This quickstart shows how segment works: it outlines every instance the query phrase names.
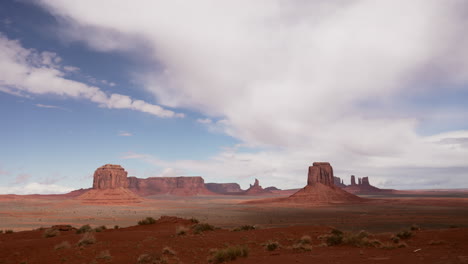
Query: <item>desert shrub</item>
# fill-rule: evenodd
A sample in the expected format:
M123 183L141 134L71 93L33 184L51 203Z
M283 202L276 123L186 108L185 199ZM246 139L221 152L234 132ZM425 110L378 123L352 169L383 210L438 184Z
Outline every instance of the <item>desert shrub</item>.
M403 231L402 231L396 234L397 237L401 239L407 239L411 237L412 237L412 232L410 231L405 230Z
M175 256L176 254L176 252L172 249L171 248L166 246L166 248L165 246L162 250L162 254L167 255Z
M351 245L359 247L363 247L374 246L378 247L380 242L381 241L374 240L374 243L370 243L372 242L368 239L369 234L365 231L361 231L357 233L345 233L343 237L342 243L344 244Z
M268 241L264 244L265 248L269 251L273 251L277 249L278 247L279 249L280 244L276 241L270 241L272 240Z
M78 242L78 246L94 244L96 241L96 239L93 233L89 232L86 232Z
M48 229L46 229L43 234L43 237L47 238L52 237L58 236L60 233L60 231L56 229L50 228Z
M305 235L301 237L299 241L299 243L304 244L311 244L311 240L312 241L310 236L306 235Z
M201 224L197 224L192 227L193 231L195 234L199 234L206 231L213 231L215 229L214 226L211 225L206 223L199 223Z
M64 241L58 244L54 247L55 250L66 249L70 248L71 246L71 245L68 241Z
M234 260L238 258L239 257L247 257L249 252L248 247L246 246L236 245L238 246L232 246L221 249L214 250L212 251L212 255L209 259L209 262L216 263L220 263Z
M91 232L93 230L89 224L87 224L82 226L75 232L78 234L86 233L87 232Z
M312 246L309 244L295 243L297 244L295 244L291 247L293 250L302 251L310 251L312 250Z
M400 242L400 238L397 236L392 236L390 239L395 243L399 243Z
M254 230L256 229L255 226L249 225L244 225L239 227L238 227L233 230L234 231L245 231Z
M108 228L104 225L94 228L94 231L97 232L102 232L102 231L107 229Z
M98 259L111 260L112 258L111 254L110 254L109 250L103 250L105 251L101 251L96 257Z
M0 230L0 234L3 234L3 230Z
M176 229L176 235L180 236L185 235L187 234L188 230L188 228L184 226L178 226Z
M146 217L146 218L139 221L138 220L138 225L144 225L155 224L156 222L156 220L154 218L150 217Z
M14 232L13 230L9 229L7 230L5 230L5 234L10 234Z
M190 220L192 223L196 224L200 223L198 219L192 217Z
M120 226L116 225L115 224L114 229L119 229L119 227Z
M156 254L143 254L139 256L137 260L137 264L163 264L167 263L167 259L164 257L160 255Z
M410 230L413 231L417 231L421 229L418 225L414 224L412 226L411 224Z

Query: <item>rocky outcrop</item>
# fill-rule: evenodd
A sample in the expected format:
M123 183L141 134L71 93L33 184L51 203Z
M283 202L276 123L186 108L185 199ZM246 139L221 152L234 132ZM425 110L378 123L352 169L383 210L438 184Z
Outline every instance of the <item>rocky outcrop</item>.
M108 189L125 188L128 186L127 179L127 172L119 165L107 164L100 167L95 171L93 181L93 189Z
M243 193L246 195L257 195L270 194L271 192L262 188L262 186L260 186L258 179L255 179L255 181L253 185L251 183L249 189L248 189Z
M343 180L339 177L334 176L334 185L338 187L343 188L347 186L345 185Z
M351 175L351 185L343 187L343 190L345 190L350 193L357 194L370 194L387 193L391 193L395 190L389 189L381 189L371 185L368 177L358 178L358 184L356 184L354 175Z
M240 187L240 185L236 183L206 183L205 186L209 191L220 194L228 194L239 193L243 191Z
M204 179L198 176L188 177L181 176L179 177L152 177L144 179L133 177L128 177L128 188L134 192L142 196L155 195L176 195L183 196L206 195L213 195L214 193L208 190L205 186Z
M312 164L314 165L309 167L307 185L315 185L316 183L320 183L327 186L334 186L333 170L329 162L315 162Z

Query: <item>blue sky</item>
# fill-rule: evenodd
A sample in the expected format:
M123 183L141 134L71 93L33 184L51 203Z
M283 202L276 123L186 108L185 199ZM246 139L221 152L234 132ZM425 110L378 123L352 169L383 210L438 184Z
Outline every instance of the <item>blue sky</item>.
M308 166L314 161L331 161L337 175L348 181L349 175L369 176L373 184L387 188L468 188L468 48L468 23L464 11L468 5L455 1L443 5L437 1L377 3L362 0L347 4L340 1L317 1L290 3L274 1L223 3L212 1L189 3L145 1L133 5L125 1L82 1L71 3L63 0L17 1L2 1L0 12L0 146L0 193L54 193L90 187L95 168L107 163L121 164L133 175L140 177L190 175L202 175L206 182L239 182L244 188L257 177L262 185L283 188L298 188L304 184Z

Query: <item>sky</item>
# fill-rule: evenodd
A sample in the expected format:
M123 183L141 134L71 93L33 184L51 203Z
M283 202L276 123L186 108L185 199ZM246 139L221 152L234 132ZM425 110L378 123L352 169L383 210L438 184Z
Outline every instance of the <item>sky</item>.
M350 175L369 177L372 184L382 188L421 189L468 188L468 2L460 0L415 0L411 1L333 0L293 1L277 0L201 1L47 0L2 0L0 11L0 194L60 193L91 187L94 170L107 163L122 165L130 175L142 178L165 176L202 176L206 182L238 182L244 189L257 178L264 187L273 186L283 189L304 187L308 168L315 161L329 161L335 174L349 183Z

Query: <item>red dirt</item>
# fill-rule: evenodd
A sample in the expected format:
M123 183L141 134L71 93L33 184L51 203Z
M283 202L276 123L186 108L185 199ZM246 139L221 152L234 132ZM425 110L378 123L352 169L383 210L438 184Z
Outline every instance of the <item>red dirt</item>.
M92 189L76 198L84 203L89 204L129 204L140 203L143 199L128 189L124 188L119 188L115 189Z
M82 238L83 234L76 234L73 230L67 231L61 231L57 237L43 238L44 230L26 231L8 234L0 234L0 263L7 264L26 263L30 264L39 263L137 263L138 258L143 254L153 254L163 256L171 263L207 263L207 258L211 255L210 250L214 248L222 248L226 245L246 245L249 249L249 256L245 258L238 258L234 263L360 263L468 263L468 228L413 231L413 237L403 241L407 244L406 248L387 249L344 245L324 247L319 245L324 242L317 237L330 232L331 227L300 226L281 228L262 229L236 232L222 229L195 234L189 230L186 235L176 236L176 228L185 227L189 229L193 223L189 220L172 217L162 217L156 224L116 229L105 230L94 234L96 243L84 246L78 246L77 242ZM292 246L304 235L311 236L312 251L293 250ZM281 245L279 249L272 251L267 251L263 245L268 240L276 241ZM390 238L392 234L388 233L380 233L372 236L382 242L391 244ZM70 248L53 249L59 244L66 241L70 244ZM169 247L175 254L161 254L164 247ZM108 251L108 256L102 253Z

